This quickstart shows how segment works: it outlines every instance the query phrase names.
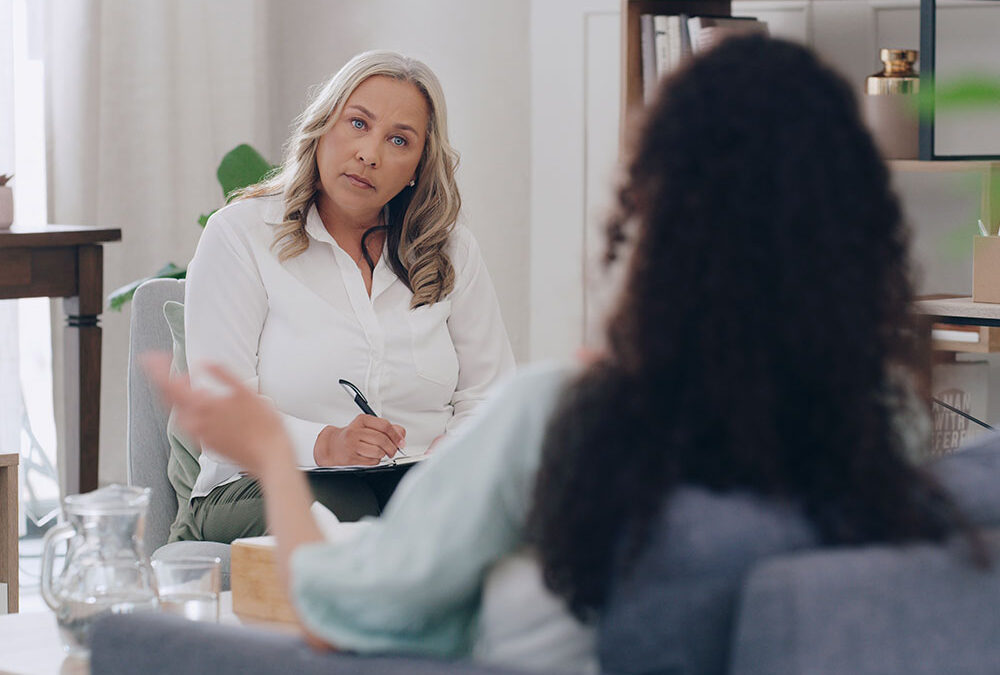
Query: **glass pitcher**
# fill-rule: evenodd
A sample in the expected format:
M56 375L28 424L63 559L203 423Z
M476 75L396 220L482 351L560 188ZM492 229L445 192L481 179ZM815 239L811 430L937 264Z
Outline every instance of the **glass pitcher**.
M104 615L156 609L158 600L152 570L142 542L150 489L111 485L86 494L67 496L63 501L66 521L48 531L45 537L41 569L41 589L44 600L56 614L59 631L65 650L70 654L83 657L89 656L90 636L93 623ZM54 552L57 544L69 540L64 566L58 577L53 578Z

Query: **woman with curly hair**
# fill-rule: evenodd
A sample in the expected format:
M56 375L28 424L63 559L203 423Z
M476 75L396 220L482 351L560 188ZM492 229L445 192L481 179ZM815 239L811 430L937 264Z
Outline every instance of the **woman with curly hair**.
M324 642L359 651L408 651L479 658L543 670L585 668L595 653L605 672L724 673L739 587L748 569L764 556L808 547L879 542L941 541L954 532L976 535L933 474L908 461L913 427L925 414L915 393L928 381L926 345L906 306L911 297L905 231L887 171L861 121L851 89L807 50L783 41L750 37L728 40L670 76L646 116L609 229L609 261L629 249L623 290L607 326L607 349L581 371L549 367L524 372L486 405L466 433L408 476L382 518L362 529L350 543L325 542L304 501L291 503L296 474L276 419L247 409L264 406L239 390L218 400L166 378L161 365L157 379L182 410L184 424L263 479L271 524L296 608L306 628ZM259 427L241 436L233 430L251 416Z
M298 120L281 170L211 217L189 269L185 298L186 349L195 384L207 382L201 362L222 363L247 385L274 402L291 437L299 466L373 465L403 449L409 459L423 455L437 439L461 425L495 382L514 370L513 357L491 280L471 232L456 224L461 202L454 176L458 156L448 143L444 96L438 79L424 63L392 52L374 51L357 55L319 89ZM265 533L260 485L210 449L202 453L188 509L180 509L170 538L223 541ZM345 520L378 514L402 473L402 468L368 475L326 474L310 476L314 493ZM337 381L344 379L358 387L378 417L362 413Z

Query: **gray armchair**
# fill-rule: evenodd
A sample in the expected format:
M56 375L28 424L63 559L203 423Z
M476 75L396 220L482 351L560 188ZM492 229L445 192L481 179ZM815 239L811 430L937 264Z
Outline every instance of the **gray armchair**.
M167 467L170 451L166 430L168 412L137 361L140 356L149 351L172 351L172 336L163 312L164 303L169 300L184 302L184 281L169 279L154 279L143 284L136 290L132 303L128 376L128 423L127 472L129 485L151 487L151 497L146 525L145 540L147 550L156 559L196 556L219 556L223 563L222 577L224 590L229 588L229 545L215 542L178 542L167 544L170 526L177 513L176 494L167 477Z

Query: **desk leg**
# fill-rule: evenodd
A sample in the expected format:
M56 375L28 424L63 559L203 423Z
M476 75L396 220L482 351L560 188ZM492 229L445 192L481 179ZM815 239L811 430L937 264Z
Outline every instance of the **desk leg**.
M101 351L102 331L99 322L103 299L103 264L101 247L96 245L79 246L78 256L79 296L63 300L67 318L67 327L64 334L66 441L65 465L66 471L66 494L74 494L92 491L98 487L99 437L101 380Z
M16 463L0 466L0 580L7 584L7 613L18 613L18 585L19 581L18 554L18 506L19 500L17 474L18 468Z

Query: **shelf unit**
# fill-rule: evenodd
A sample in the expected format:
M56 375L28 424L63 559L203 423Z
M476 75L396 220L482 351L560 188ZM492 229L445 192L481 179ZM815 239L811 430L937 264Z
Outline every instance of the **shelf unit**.
M913 308L917 313L930 317L935 321L932 330L932 348L938 351L949 352L994 353L1000 352L1000 304L974 302L971 297L939 296L925 296L916 300L913 304ZM948 339L956 337L961 339Z
M991 233L997 233L1000 228L1000 186L1000 174L1000 160L888 160L887 163L894 172L911 173L980 172L981 196L980 217Z
M622 52L621 105L619 147L625 148L626 132L637 111L642 108L643 90L641 66L641 47L640 17L643 13L673 15L677 14L731 16L731 0L622 0L622 33L621 48Z

